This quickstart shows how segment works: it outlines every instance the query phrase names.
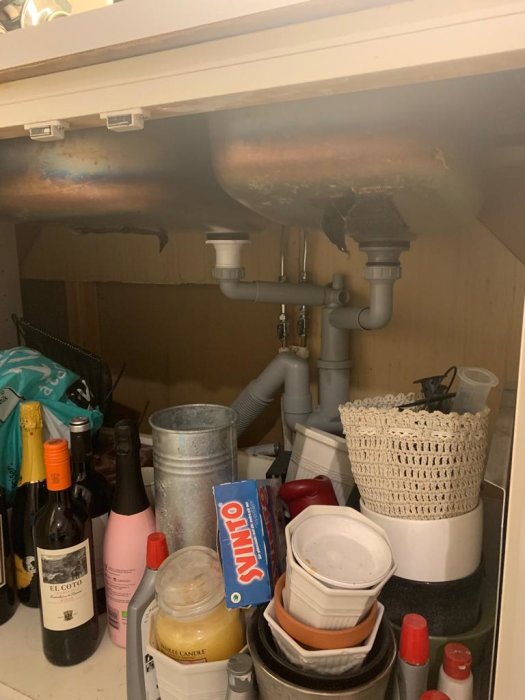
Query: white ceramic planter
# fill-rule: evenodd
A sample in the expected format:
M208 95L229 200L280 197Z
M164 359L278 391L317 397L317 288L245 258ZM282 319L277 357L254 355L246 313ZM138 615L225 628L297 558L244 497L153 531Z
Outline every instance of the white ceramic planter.
M424 582L440 582L457 580L471 575L478 567L481 561L483 530L483 507L481 499L478 505L474 510L460 516L435 520L408 520L386 516L370 510L361 502L361 513L380 526L387 534L397 566L396 576L410 580Z
M273 599L264 612L264 616L267 621L276 644L287 659L292 663L300 668L330 675L334 675L359 668L372 648L384 613L384 607L378 603L378 613L372 632L362 645L354 647L331 650L308 650L303 647L282 629L275 618Z
M382 581L372 587L364 589L343 589L330 587L313 577L299 565L293 556L291 542L294 531L301 522L308 518L332 513L335 508L349 518L367 522L374 528L388 541L384 531L355 510L346 507L328 506L311 506L302 512L288 524L285 530L287 549L286 587L283 593L283 601L286 608L296 619L319 629L340 629L354 626L367 614L383 587L396 570L395 560Z

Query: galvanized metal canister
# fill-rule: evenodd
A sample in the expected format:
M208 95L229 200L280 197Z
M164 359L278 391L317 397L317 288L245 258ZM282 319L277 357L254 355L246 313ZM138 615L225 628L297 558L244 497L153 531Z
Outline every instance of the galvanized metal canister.
M149 420L152 432L156 512L156 525L158 530L165 533L170 553L186 546L199 545L217 549L217 524L212 489L214 485L237 480L237 459L236 412L229 407L206 404L189 404L164 409L153 414Z

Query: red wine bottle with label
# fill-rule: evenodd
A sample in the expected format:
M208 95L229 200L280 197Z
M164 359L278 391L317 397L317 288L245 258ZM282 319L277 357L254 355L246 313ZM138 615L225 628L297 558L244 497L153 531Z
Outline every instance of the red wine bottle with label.
M0 625L8 621L14 613L16 608L16 597L15 586L14 565L11 548L5 494L4 490L0 487Z
M22 460L19 481L13 504L11 527L18 595L21 602L31 607L38 607L38 581L36 575L35 549L32 530L36 514L47 498L42 433L43 425L41 403L34 401L22 403L20 407L20 423L22 443Z
M71 474L67 441L61 438L44 442L44 451L48 493L48 501L37 515L34 527L40 599L43 647L46 658L53 664L61 666L73 665L90 657L96 651L98 636L98 623L95 592L96 592L91 521L85 507L73 498Z
M106 608L104 585L103 550L103 544L111 503L111 487L103 475L96 472L93 466L93 454L90 424L88 417L77 417L70 420L71 464L72 468L73 496L84 504L92 520L96 587L98 612L103 613Z

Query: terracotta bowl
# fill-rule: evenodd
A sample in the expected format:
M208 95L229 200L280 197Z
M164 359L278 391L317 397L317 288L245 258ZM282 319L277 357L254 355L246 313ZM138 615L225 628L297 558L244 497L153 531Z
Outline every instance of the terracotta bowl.
M336 630L328 630L315 628L305 624L290 615L282 603L282 592L285 585L286 574L283 574L276 583L274 593L275 615L280 626L292 637L301 644L312 649L327 650L352 647L357 646L370 635L375 623L378 608L375 601L366 617L357 626Z

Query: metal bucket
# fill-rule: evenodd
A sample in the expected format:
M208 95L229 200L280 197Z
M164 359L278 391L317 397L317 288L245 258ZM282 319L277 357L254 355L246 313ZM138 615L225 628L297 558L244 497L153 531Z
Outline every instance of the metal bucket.
M217 549L217 524L212 489L214 485L237 480L237 445L236 428L237 414L233 409L219 405L191 404L172 407L154 413L149 420L152 432L156 512L156 525L158 530L165 533L170 553L186 546L199 545Z
M361 686L346 691L328 692L311 690L294 685L281 678L261 663L259 659L254 659L254 663L260 700L325 700L329 699L336 700L384 700L386 696L389 682L396 656L394 651L389 660L388 666L376 678Z

